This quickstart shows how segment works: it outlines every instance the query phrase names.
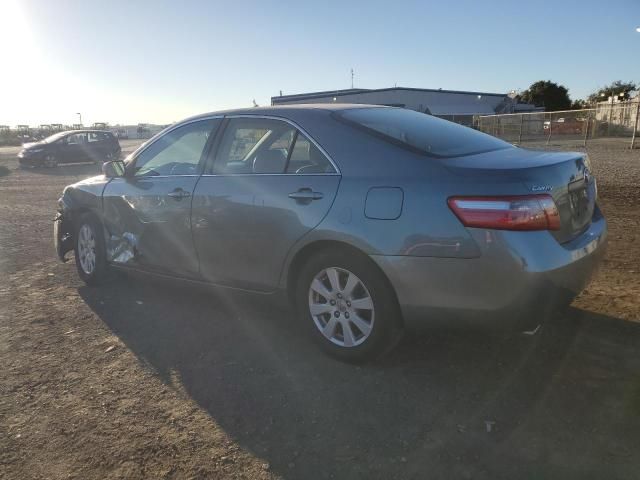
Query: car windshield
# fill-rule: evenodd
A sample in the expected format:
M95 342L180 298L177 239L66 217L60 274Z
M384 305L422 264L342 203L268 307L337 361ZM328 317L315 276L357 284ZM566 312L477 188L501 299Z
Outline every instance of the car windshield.
M361 127L386 139L418 151L437 157L450 157L468 155L503 149L512 147L512 145L496 138L464 126L426 114L402 108L371 107L349 109L339 112L338 116L348 122Z

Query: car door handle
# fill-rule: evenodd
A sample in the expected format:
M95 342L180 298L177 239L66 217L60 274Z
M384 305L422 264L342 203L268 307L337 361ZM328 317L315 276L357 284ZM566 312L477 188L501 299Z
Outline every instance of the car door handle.
M191 196L191 193L180 188L178 188L166 194L168 195L168 196L177 200L180 200Z
M309 202L313 200L318 200L323 198L323 194L320 192L316 192L309 188L302 188L294 192L288 194L289 198L294 199L298 201L304 201Z

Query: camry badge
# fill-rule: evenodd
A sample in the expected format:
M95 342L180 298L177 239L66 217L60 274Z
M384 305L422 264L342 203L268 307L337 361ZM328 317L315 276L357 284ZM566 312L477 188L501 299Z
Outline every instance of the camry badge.
M552 186L548 185L534 185L530 188L534 192L547 192L552 190Z

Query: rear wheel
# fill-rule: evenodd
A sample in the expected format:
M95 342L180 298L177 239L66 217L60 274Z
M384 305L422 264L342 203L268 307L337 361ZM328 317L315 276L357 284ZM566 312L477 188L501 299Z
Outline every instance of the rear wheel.
M352 362L360 362L372 359L391 349L400 337L402 322L395 297L382 274L363 256L340 252L325 252L312 257L302 268L297 282L296 303L298 314L306 324L316 342L327 353L342 360Z
M80 219L75 237L75 261L79 277L88 285L97 285L104 281L107 275L107 268L105 244L101 225L94 215L90 214L85 214Z
M43 165L48 168L54 168L58 165L58 161L54 154L47 154L46 155L43 161Z

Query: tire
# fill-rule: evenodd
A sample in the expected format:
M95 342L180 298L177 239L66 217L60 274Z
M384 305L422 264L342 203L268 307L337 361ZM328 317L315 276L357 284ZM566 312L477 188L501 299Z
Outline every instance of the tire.
M383 275L366 256L340 251L325 251L312 256L301 269L296 282L295 302L298 317L303 320L309 332L314 340L324 352L340 360L353 363L358 363L374 359L388 352L400 339L402 331L402 321L397 301L390 285ZM339 288L333 288L336 281Z
M106 280L108 273L108 266L106 260L106 253L104 236L102 226L94 214L85 214L78 220L74 240L74 250L76 267L80 278L85 284L92 286L101 284Z
M58 163L58 161L55 155L49 153L48 155L47 153L43 161L43 166L47 168L53 168L57 167Z

